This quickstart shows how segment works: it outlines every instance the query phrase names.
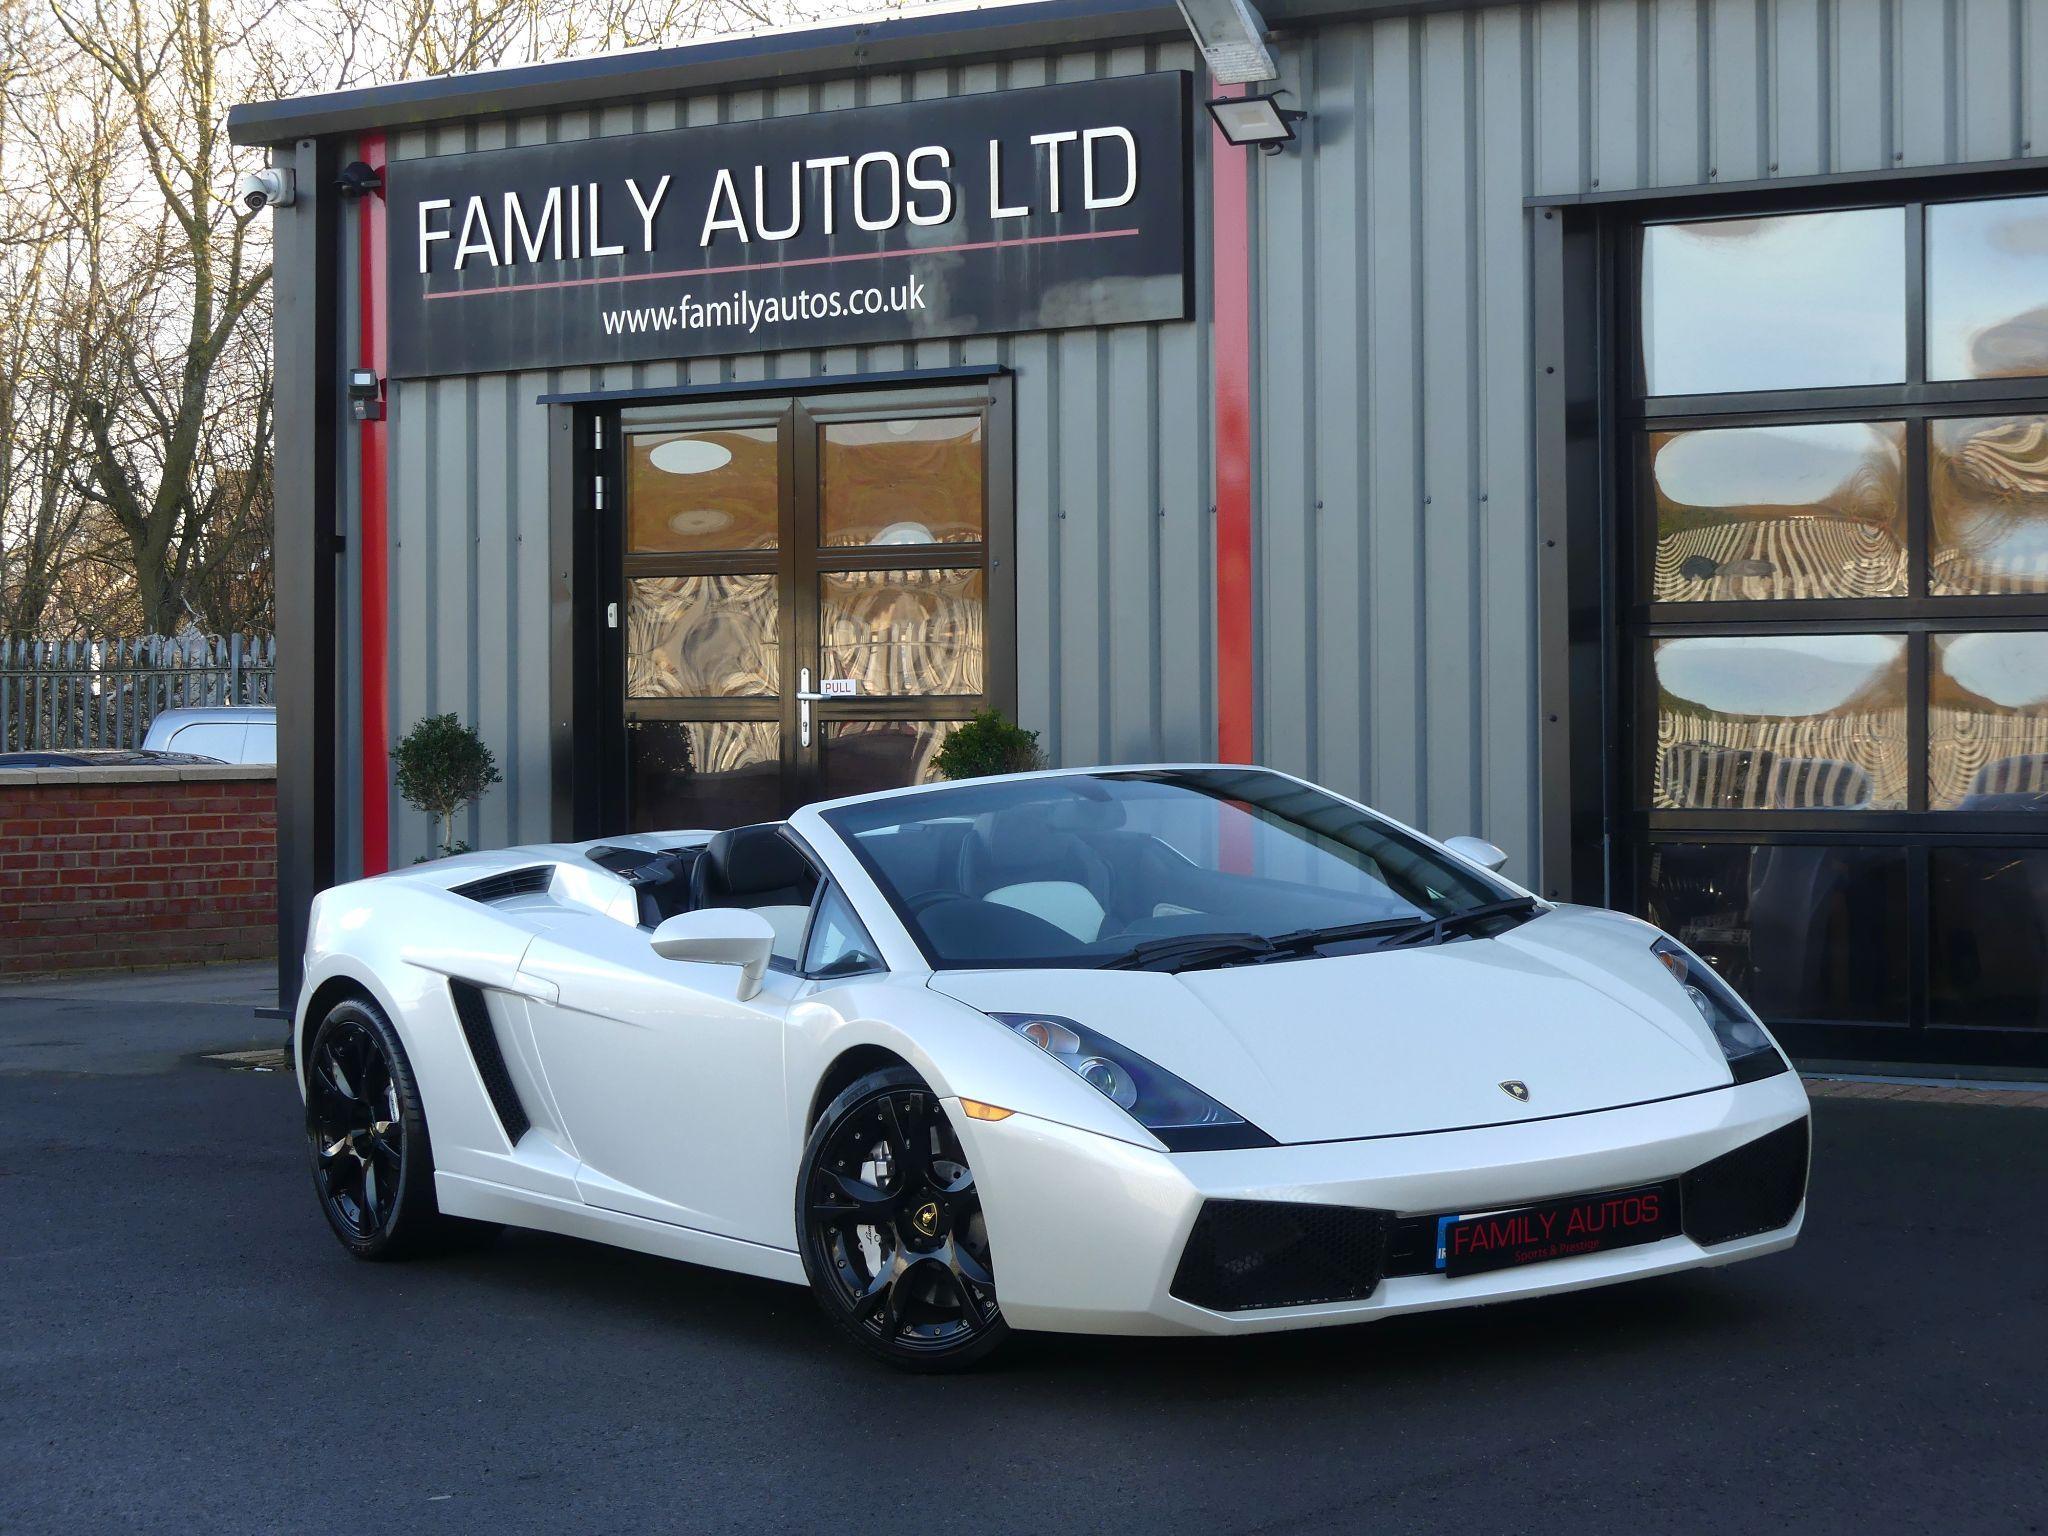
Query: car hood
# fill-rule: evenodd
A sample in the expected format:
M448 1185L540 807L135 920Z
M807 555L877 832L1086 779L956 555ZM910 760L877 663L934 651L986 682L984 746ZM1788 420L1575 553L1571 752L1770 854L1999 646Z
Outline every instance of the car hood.
M1729 1085L1727 1062L1697 1011L1649 950L1656 932L1638 921L1589 909L1559 908L1495 938L1461 940L1430 947L1180 973L1032 969L937 973L932 987L983 1011L1040 1011L1070 1018L1181 1076L1285 1144L1395 1135L1540 1119L1651 1101ZM1502 1086L1524 1084L1526 1100Z

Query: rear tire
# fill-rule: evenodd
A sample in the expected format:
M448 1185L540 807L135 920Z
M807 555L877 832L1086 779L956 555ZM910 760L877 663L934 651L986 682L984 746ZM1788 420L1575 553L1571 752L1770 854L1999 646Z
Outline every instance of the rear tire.
M367 1260L395 1259L490 1239L498 1227L444 1216L436 1204L431 1143L422 1101L404 1047L383 1011L369 999L353 998L338 1002L318 1024L306 1055L306 1124L314 1183L323 1214L340 1242L355 1257Z
M869 1073L840 1093L822 1113L806 1145L796 1188L796 1219L802 1258L815 1298L837 1328L867 1353L897 1368L921 1372L961 1371L982 1361L1010 1334L997 1302L986 1228L974 1179L957 1134L932 1090L907 1066Z

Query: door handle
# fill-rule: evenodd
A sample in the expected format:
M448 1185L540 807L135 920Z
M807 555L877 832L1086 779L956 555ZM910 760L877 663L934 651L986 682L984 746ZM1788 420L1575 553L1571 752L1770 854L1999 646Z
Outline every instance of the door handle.
M808 749L812 742L812 702L824 699L822 692L811 691L812 674L808 667L800 668L799 679L799 688L796 696L799 702L800 747Z
M502 986L500 990L543 1002L551 1005L559 1003L560 991L558 984L520 972Z

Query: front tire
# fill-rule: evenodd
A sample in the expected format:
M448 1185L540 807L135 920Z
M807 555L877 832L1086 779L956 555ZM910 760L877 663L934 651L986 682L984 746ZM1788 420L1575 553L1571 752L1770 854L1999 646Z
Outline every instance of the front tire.
M802 1260L819 1305L838 1328L868 1353L900 1369L931 1372L963 1369L978 1363L1006 1339L1009 1331L997 1302L986 1225L973 1175L956 1132L932 1090L908 1067L872 1072L847 1088L823 1111L808 1140L798 1177L796 1215Z
M435 1201L432 1151L422 1102L402 1042L381 1009L367 999L347 999L335 1005L318 1025L306 1057L306 1122L315 1188L328 1223L345 1248L358 1259L385 1260L414 1254L470 1231L496 1230L442 1216Z

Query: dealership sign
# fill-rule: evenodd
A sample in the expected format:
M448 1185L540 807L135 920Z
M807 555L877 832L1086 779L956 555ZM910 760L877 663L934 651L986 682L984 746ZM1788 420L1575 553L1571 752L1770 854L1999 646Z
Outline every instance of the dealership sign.
M1189 84L1184 72L1168 73L394 162L386 170L390 372L400 378L633 361L1185 318L1189 312Z

